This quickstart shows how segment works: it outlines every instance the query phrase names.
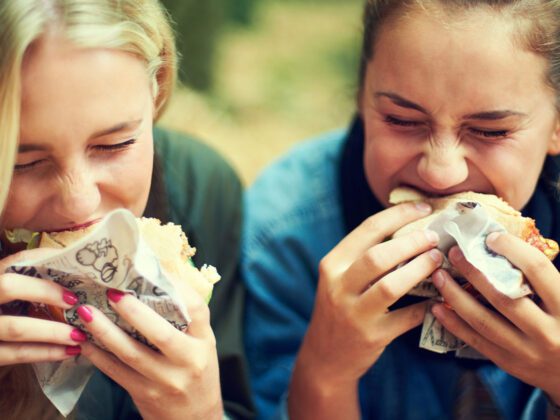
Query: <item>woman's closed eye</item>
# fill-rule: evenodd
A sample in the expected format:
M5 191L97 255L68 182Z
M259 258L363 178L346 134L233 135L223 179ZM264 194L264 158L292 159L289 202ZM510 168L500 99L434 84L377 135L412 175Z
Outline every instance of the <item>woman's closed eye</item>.
M469 131L469 132L477 136L486 138L487 139L495 138L496 139L507 137L510 132L507 130L498 130L482 129L471 127L470 126Z
M127 148L136 143L137 140L134 138L123 142L114 144L102 144L93 146L94 149L99 151L106 152L114 152L126 149Z
M401 127L408 127L413 128L423 126L425 123L421 121L409 120L404 119L395 117L390 115L386 115L388 116L385 116L385 122L389 124L390 125Z
M38 159L30 162L19 164L15 164L14 167L14 172L18 173L22 173L23 172L28 171L40 165L45 162L46 162L46 159Z

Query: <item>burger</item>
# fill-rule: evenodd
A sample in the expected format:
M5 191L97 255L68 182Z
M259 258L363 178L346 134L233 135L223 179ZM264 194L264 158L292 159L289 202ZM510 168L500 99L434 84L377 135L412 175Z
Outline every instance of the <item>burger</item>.
M214 285L221 277L213 266L205 265L200 269L195 268L191 258L195 255L196 249L191 247L185 234L179 226L172 223L162 224L157 218L135 218L141 237L156 256L163 271L167 274L169 279L176 281L184 281L202 297L207 303L210 299ZM7 236L10 242L27 242L27 248L52 248L59 249L67 247L79 240L96 228L95 224L82 229L51 232L32 233L24 230L17 230L9 232ZM40 305L32 305L28 311L28 315L36 317L65 321L64 311L59 307ZM85 249L81 257L85 260L92 258ZM101 276L105 275L104 269L111 269L111 267L104 267L100 272Z
M440 242L437 247L446 255L450 248L457 243L456 236L452 237L447 234L450 228L441 226L454 217L471 214L481 209L486 218L480 226L473 226L482 219L468 218L463 218L461 229L468 231L465 235L478 235L478 241L473 241L474 247L480 249L475 253L482 258L489 257L496 258L485 246L486 236L494 230L504 230L521 239L540 250L548 259L553 260L559 252L559 246L554 240L543 237L536 226L535 220L524 216L502 199L494 195L471 192L464 192L442 197L431 197L411 188L402 187L391 191L389 202L394 205L406 202L423 202L428 203L434 211L428 216L406 225L394 233L392 237L399 237L416 230L432 229L440 233ZM519 277L516 284L508 278L509 288L505 293L513 297L522 296L521 290L530 290L521 273L516 269ZM428 278L410 293L423 296L433 296L438 294ZM444 267L468 289L472 288L444 258ZM490 264L486 264L489 270L496 270L497 263L506 262L504 258L498 259L493 259ZM494 282L494 286L498 287L498 282ZM489 280L493 281L490 275Z

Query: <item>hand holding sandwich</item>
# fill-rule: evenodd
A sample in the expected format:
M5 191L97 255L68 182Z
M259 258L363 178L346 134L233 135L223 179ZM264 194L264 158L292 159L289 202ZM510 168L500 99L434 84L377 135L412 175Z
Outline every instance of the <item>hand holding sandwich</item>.
M463 258L461 252L454 248L450 253L451 263L484 297L500 314L486 308L470 294L463 290L445 270L438 270L433 277L434 283L452 310L437 304L433 309L434 315L449 331L483 354L507 372L521 380L545 391L556 404L560 403L560 274L553 264L542 252L511 234L504 233L490 235L487 240L488 248L505 257L515 266L522 271L530 284L542 301L538 303L527 297L511 299L496 291L484 276Z
M85 334L78 329L63 323L24 316L15 309L13 314L6 306L0 316L0 366L28 363L55 361L59 361L73 357L80 353L80 347L76 347L87 339ZM0 262L0 305L8 305L15 301L34 302L69 310L79 300L73 293L53 282L21 274L5 273L6 268L17 262L47 256L51 251L45 249L22 251L4 258Z
M192 321L187 331L183 332L176 329L168 322L133 296L112 290L108 292L108 298L113 309L161 351L156 351L129 336L97 309L90 306L82 306L79 313L88 331L96 337L107 348L107 352L91 343L83 343L82 354L90 360L103 372L128 391L144 418L171 419L221 419L223 411L221 399L215 339L210 324L208 307L200 296L184 281L175 281L188 308Z
M317 295L310 325L297 357L288 401L290 418L360 418L357 393L358 380L376 361L391 341L421 323L426 309L425 304L421 303L389 312L388 308L412 288L438 268L442 261L441 253L433 248L437 245L438 237L422 231L414 231L398 238L382 242L402 226L430 214L431 208L425 205L408 203L387 209L369 218L346 237L321 261Z

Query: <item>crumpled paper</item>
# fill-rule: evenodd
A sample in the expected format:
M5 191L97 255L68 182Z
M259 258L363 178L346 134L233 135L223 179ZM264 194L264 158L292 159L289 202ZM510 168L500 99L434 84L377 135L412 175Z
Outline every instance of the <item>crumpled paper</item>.
M127 210L120 209L112 212L97 224L94 230L70 246L47 258L22 262L11 267L6 271L51 280L74 292L79 297L79 304L65 312L65 317L68 323L85 331L75 309L83 303L96 307L132 337L151 346L143 336L115 313L107 301L106 292L109 288L117 289L134 295L171 323L176 328L184 331L188 326L190 319L186 308L173 285L161 268L155 255L141 237L134 216ZM78 357L60 362L38 363L33 365L37 378L44 393L65 417L72 411L91 376L96 369L85 357ZM93 336L88 333L88 339L97 344Z
M459 202L442 212L425 228L437 232L440 238L438 249L445 255L442 268L450 270L452 268L446 257L448 252L452 246L458 245L467 260L487 277L490 283L500 292L513 299L519 298L531 294L532 290L524 280L523 273L513 267L505 257L496 254L487 248L485 242L488 235L493 232L506 232L505 228L491 218L481 205L475 202ZM419 347L440 353L445 353L449 351L456 351L457 357L480 358L484 357L454 336L442 326L432 314L430 307L426 313L423 324ZM411 290L410 294L441 300L441 296L429 278ZM465 285L468 281L458 278L459 283Z

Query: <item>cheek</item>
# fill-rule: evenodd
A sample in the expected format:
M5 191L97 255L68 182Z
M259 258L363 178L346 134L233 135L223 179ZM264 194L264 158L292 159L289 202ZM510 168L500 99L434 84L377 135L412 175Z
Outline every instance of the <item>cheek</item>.
M42 188L37 188L37 182L29 182L24 179L17 179L17 175L11 185L9 194L1 221L2 227L7 228L26 227L26 223L43 207L47 198L46 190Z

